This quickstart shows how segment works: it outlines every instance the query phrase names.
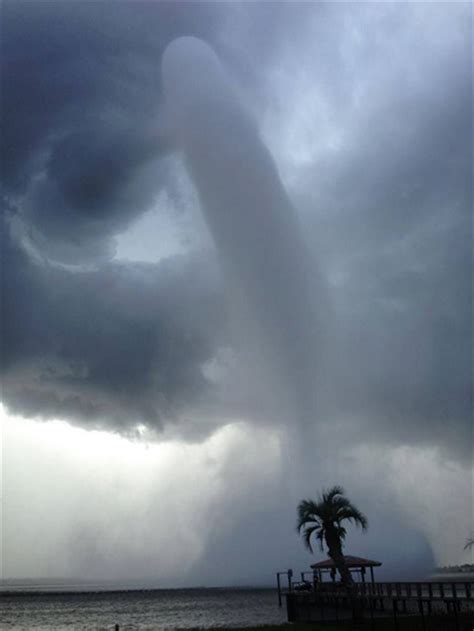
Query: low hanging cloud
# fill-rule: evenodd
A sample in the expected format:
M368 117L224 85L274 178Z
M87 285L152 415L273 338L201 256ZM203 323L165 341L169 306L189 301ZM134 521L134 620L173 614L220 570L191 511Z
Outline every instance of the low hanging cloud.
M330 389L326 419L352 440L363 441L368 432L383 444L435 445L451 457L471 458L472 317L470 144L471 113L468 5L374 6L182 3L109 4L5 2L3 12L3 172L2 377L4 401L12 411L41 418L63 417L85 426L98 426L127 433L140 423L159 430L178 421L182 438L195 439L237 414L271 423L271 412L278 416L270 378L232 330L227 277L211 252L191 252L149 265L114 260L114 238L152 207L158 194L171 184L169 156L177 148L165 129L159 62L168 43L181 35L197 36L213 46L242 98L253 113L299 216L305 241L323 274L332 315L331 332L323 336L329 358L324 372ZM285 283L283 271L267 278L270 301L284 300L289 320L297 307L287 297L301 285ZM205 430L183 419L210 417ZM285 248L275 258L284 268Z

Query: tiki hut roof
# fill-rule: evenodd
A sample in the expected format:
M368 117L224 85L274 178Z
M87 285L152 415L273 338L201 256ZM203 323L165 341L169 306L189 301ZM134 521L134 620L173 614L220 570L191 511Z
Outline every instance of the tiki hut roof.
M345 555L344 557L347 568L376 567L383 565L381 562L371 560L359 557ZM333 560L329 558L329 559L316 563L312 564L311 567L313 569L330 569L335 567L335 564Z

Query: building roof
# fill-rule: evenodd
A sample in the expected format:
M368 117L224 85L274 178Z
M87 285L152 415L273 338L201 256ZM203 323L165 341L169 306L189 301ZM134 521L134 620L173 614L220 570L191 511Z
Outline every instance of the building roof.
M343 555L348 568L373 567L381 566L383 564L380 562L371 560L359 557ZM331 558L325 560L311 565L311 569L330 569L335 567L335 563Z

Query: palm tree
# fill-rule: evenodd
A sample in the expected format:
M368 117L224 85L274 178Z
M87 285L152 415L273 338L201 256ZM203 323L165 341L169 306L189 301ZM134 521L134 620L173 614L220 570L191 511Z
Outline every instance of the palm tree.
M465 550L469 549L474 546L474 532L466 541L466 543L464 547L464 551Z
M298 518L297 529L300 534L304 527L303 537L306 547L312 552L311 540L314 533L322 551L325 541L330 556L339 572L342 582L348 585L353 583L352 577L346 565L342 549L347 530L341 523L348 522L360 527L365 531L368 527L367 518L345 497L343 487L335 486L323 492L316 502L310 499L302 500L298 506Z

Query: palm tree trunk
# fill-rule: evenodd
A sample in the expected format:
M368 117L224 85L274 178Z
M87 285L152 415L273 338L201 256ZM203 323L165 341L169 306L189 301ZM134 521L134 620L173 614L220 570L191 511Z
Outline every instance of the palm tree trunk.
M354 583L350 572L346 565L341 545L340 538L334 533L326 533L325 537L329 555L333 561L341 577L342 583L349 587Z

